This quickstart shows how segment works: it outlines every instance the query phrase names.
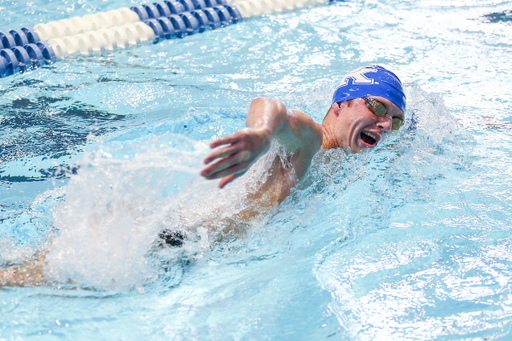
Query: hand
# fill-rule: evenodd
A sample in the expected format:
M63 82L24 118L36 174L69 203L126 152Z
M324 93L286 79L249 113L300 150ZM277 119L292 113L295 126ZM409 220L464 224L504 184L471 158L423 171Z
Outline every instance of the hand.
M210 144L211 149L223 145L229 145L213 152L204 160L205 164L209 164L213 161L218 159L218 161L208 166L201 171L201 175L207 179L213 179L224 178L219 182L219 187L222 188L227 184L244 174L258 158L262 155L269 149L272 138L272 134L269 130L263 129L245 128L231 135L218 139Z

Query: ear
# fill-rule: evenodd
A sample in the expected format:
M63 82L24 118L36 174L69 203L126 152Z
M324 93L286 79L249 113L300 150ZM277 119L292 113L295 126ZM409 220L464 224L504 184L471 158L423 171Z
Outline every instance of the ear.
M342 109L341 110L342 103L335 103L337 102L333 103L331 107L333 110L333 112L337 118L341 113Z

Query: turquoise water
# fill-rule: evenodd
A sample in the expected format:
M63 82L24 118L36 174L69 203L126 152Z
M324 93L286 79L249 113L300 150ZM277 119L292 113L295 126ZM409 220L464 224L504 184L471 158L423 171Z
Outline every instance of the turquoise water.
M16 264L48 249L46 273L53 283L45 287L0 289L0 339L239 340L506 340L511 337L512 301L510 264L512 260L511 217L511 115L510 20L492 22L487 15L508 12L512 5L511 1L373 1L348 2L253 19L216 31L100 56L71 58L47 67L0 80L0 258L2 265ZM344 73L367 64L380 64L394 70L404 81L408 98L407 122L400 131L392 134L374 151L351 155L335 150L317 154L307 179L280 207L264 212L254 222L231 221L240 228L236 236L222 231L232 215L245 206L244 193L266 170L263 162L256 165L256 172L221 190L198 176L210 140L242 128L250 101L257 96L271 96L304 111L320 122L328 107L333 88ZM34 2L0 2L2 30L127 6L122 1L42 1ZM187 231L188 238L182 248L155 249L155 237L162 228Z

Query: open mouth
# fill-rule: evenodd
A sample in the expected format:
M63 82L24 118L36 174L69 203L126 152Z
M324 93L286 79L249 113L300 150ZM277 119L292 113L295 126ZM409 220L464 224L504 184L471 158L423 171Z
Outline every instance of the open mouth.
M369 132L361 132L360 136L363 141L367 144L371 146L375 146L377 142L377 138L373 133Z

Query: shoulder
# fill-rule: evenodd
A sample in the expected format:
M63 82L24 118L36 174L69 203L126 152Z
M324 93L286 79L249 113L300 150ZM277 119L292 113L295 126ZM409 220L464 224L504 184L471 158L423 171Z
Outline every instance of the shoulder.
M321 124L316 123L311 117L311 116L299 110L293 109L289 109L288 112L296 118L297 122L300 127L300 134L301 138L309 140L309 145L316 149L321 145L323 132Z

